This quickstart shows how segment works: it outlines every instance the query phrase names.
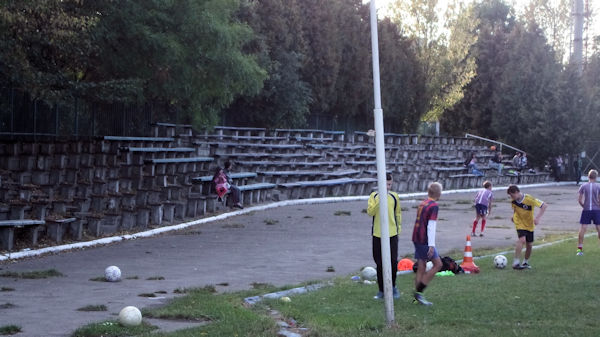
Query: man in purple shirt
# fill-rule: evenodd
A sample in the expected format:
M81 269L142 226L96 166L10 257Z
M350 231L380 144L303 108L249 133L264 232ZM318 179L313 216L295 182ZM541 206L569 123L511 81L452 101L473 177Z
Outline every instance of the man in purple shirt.
M583 184L580 188L578 194L579 192L578 202L583 208L580 220L581 226L579 232L579 236L577 252L577 256L583 256L583 241L587 226L593 222L598 232L598 236L600 240L600 186L595 182L599 173L595 170L590 170L588 174L588 183Z

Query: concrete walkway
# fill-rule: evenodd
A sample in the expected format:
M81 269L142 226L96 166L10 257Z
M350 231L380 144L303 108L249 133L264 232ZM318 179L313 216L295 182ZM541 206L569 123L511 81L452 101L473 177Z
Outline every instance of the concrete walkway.
M63 273L64 277L35 280L0 278L0 288L11 288L15 291L0 291L0 305L8 303L15 305L9 308L0 307L0 326L12 324L21 326L23 332L14 336L69 336L76 328L89 323L115 318L121 308L130 304L140 308L162 304L176 296L173 291L178 288L214 285L219 292L249 289L253 283L268 283L276 286L293 285L303 281L323 279L355 273L363 266L373 265L371 254L371 219L362 211L366 209L366 201L279 207L194 226L186 229L149 238L130 240L108 245L0 263L0 273L42 270L53 268ZM577 232L580 208L576 200L578 186L568 185L521 189L550 204L549 208L536 232L536 243L542 243L544 235L570 233L574 238ZM462 251L473 220L474 210L471 204L475 192L444 195L440 201L440 209L437 242L441 253ZM496 204L492 211L484 236L472 239L474 256L481 248L502 247L514 247L515 236L514 225L509 221L512 213L505 189L495 191ZM400 237L399 252L400 257L412 254L411 234L418 200L402 200L403 214L403 230ZM101 276L108 265L120 266L124 281L116 283L98 282L89 280ZM89 305L102 305L108 306L108 312L81 312L76 309ZM402 292L411 292L412 282L397 284ZM139 297L144 293L155 293L157 297ZM164 277L164 280L147 280L154 277ZM336 272L327 272L328 267L333 267Z

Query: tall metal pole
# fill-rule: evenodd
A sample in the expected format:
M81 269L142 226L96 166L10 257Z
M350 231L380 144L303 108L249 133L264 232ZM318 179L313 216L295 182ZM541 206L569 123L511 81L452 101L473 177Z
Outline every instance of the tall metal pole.
M377 174L379 197L379 205L381 232L381 248L383 275L385 311L386 315L387 325L391 326L394 322L393 291L391 279L391 256L390 249L389 230L386 177L385 149L384 136L383 111L381 107L380 79L379 66L378 32L377 23L376 0L371 0L370 5L370 19L371 31L373 74L374 98L374 109L376 149Z
M573 15L574 19L573 22L573 53L571 56L571 63L576 65L580 75L583 71L583 34L584 12L583 0L574 0L573 5Z

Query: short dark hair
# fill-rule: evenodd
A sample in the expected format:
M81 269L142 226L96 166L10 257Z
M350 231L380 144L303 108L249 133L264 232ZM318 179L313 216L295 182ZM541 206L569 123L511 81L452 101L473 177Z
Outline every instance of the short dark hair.
M386 173L386 180L388 181L393 180L392 174L390 173Z
M224 168L226 169L230 169L232 165L232 162L230 161L226 161L224 164Z
M520 192L520 190L517 185L512 184L510 185L509 185L507 190L507 194L512 194L518 192Z
M483 187L487 189L488 188L492 186L492 183L491 182L486 180L485 182L484 180Z

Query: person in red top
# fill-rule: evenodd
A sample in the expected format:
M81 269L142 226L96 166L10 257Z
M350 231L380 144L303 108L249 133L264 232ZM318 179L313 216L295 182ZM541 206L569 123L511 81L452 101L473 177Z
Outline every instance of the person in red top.
M415 259L417 259L417 270L415 280L415 286L416 290L414 294L415 301L426 306L430 306L433 304L425 299L423 292L435 275L442 267L442 263L436 248L435 247L435 235L437 222L438 208L437 200L441 197L442 191L442 184L435 182L428 185L428 198L419 205L412 238L415 248ZM427 261L433 261L433 267L427 272L426 267Z

